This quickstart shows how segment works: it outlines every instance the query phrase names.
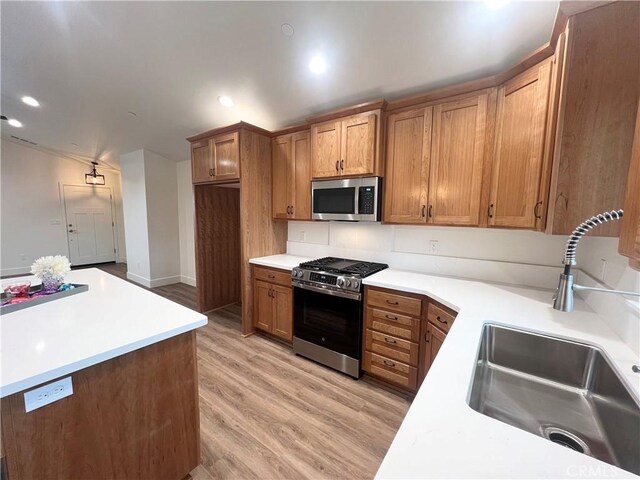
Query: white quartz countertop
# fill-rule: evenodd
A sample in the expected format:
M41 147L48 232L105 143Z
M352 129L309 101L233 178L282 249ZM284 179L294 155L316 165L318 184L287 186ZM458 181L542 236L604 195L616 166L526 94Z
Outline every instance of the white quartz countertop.
M576 296L573 313L563 313L551 309L551 291L387 269L364 279L364 284L426 295L459 312L457 317L389 449L376 475L378 479L462 478L638 478L632 474L596 459L555 444L545 439L476 412L467 403L483 325L490 322L590 343L604 349L636 396L640 396L640 376L630 369L638 360L631 349L581 300ZM284 255L252 259L251 262L276 268L289 269L308 258Z
M301 263L312 260L312 258L283 254L278 254L276 255L254 258L249 260L251 264L280 269L288 270L290 271Z
M137 286L95 268L72 271L65 276L65 282L90 285L88 291L0 316L0 357L1 361L0 396L4 397L90 366L197 328L208 323L205 316ZM32 280L34 284L40 282L34 277L4 279L3 284L12 283L24 279Z

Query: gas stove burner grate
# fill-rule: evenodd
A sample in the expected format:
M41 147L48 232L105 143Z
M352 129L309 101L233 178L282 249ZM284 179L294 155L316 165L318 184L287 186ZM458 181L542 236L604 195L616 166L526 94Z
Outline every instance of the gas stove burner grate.
M365 277L382 270L388 268L388 265L379 263L370 262L332 257L324 257L324 258L302 263L298 267L305 269L319 271L324 271L339 274L344 274Z

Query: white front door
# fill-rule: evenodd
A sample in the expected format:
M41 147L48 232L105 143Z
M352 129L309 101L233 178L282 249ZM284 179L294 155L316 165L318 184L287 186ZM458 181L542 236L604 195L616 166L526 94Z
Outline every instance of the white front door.
M73 265L85 265L89 264L111 262L115 261L114 234L114 229L111 200L111 192L108 187L86 186L74 186L64 185L64 201L66 214L70 260Z

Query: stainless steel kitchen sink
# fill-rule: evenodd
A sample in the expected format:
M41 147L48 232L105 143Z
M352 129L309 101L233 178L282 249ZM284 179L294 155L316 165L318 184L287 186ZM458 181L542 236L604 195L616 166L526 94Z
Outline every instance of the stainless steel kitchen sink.
M624 383L601 350L590 345L486 323L483 330L469 401L471 408L485 415L640 475L640 404Z

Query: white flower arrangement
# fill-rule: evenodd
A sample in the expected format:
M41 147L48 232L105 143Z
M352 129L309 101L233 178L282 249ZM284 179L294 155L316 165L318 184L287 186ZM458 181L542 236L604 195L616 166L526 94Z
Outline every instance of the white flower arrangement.
M58 255L54 256L46 256L38 258L31 266L31 273L41 279L47 276L63 277L63 276L70 271L70 267L71 265L67 257L62 255Z

